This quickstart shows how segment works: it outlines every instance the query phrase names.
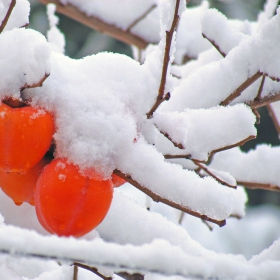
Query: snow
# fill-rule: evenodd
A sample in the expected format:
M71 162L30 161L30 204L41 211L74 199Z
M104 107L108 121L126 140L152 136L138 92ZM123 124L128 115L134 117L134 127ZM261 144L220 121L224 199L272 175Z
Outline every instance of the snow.
M141 190L125 191L125 187L132 188L128 183L115 192L110 211L98 228L82 238L61 238L47 233L39 224L33 207L25 204L17 208L10 199L0 193L0 275L6 279L71 279L74 269L68 265L75 260L96 266L107 275L120 271L147 273L146 279L184 279L188 278L269 279L280 273L279 256L279 240L262 252L263 246L236 252L232 237L224 242L224 247L219 253L220 229L216 228L216 241L199 233L198 227L189 223L185 215L179 225L181 213L178 209L186 209L219 221L233 216L241 218L245 216L246 192L240 185L235 189L225 186L204 172L198 171L193 161L182 158L166 160L165 155L178 155L201 161L217 177L233 186L240 181L279 185L278 169L279 147L262 145L247 153L235 148L215 154L210 164L206 163L213 151L223 148L229 148L249 137L256 136L255 116L246 104L219 106L221 102L250 77L260 70L271 76L278 77L279 37L280 9L276 16L272 17L276 1L267 1L264 13L259 16L257 29L255 23L228 20L215 10L210 10L206 1L196 8L185 8L185 1L181 1L178 13L181 17L181 21L172 41L164 93L171 92L171 99L160 106L149 120L146 115L156 100L161 80L166 34L172 24L175 1L93 1L63 0L63 4L71 4L89 16L97 17L124 30L131 27L130 31L150 42L159 43L148 47L140 63L126 56L112 53L100 53L77 60L64 56L64 36L59 30L54 5L49 5L47 11L50 27L46 38L36 31L19 27L28 22L29 2L19 0L8 24L0 38L0 98L13 97L31 100L32 105L49 111L53 114L56 128L54 136L56 158L64 158L78 165L84 175L88 175L93 167L104 179L110 178L112 173L116 169L131 177ZM241 229L234 222L228 230L234 236L238 236L240 247L245 247L244 242L257 234L261 238L256 243L261 244L270 231L274 233L273 240L279 236L279 220L266 218L273 212L269 210L262 218L253 212ZM254 99L260 82L251 86L235 103ZM225 59L201 36L201 32L216 42L226 54ZM265 84L263 95L277 92L279 85L270 81ZM98 279L98 277L84 270L79 270L79 279ZM171 66L172 61L181 64L186 56L199 58L184 66ZM46 74L50 74L41 87L26 89L21 92L21 88L31 86L41 80ZM4 17L8 6L7 2L0 1L0 18ZM156 4L157 6L139 22L135 21ZM160 198L164 203L152 202L153 197L156 202ZM61 267L49 256L62 263ZM178 74L179 78L173 77L170 73ZM151 194L151 198L146 196L144 192ZM168 134L169 140L161 132ZM175 144L181 144L181 150ZM41 259L33 255L42 255Z

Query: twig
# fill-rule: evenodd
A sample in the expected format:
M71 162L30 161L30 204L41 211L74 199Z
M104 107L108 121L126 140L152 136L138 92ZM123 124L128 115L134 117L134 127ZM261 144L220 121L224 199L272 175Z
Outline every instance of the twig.
M239 96L240 96L242 92L246 89L258 79L263 75L259 70L257 73L250 77L242 84L232 93L223 101L219 104L222 106L226 106L232 102L235 99Z
M210 231L214 231L213 230L212 224L211 226L207 221L203 220L202 221L207 227Z
M169 31L166 31L166 39L165 50L164 54L162 72L160 85L158 91L158 95L156 99L156 101L150 110L147 114L147 119L151 118L156 110L164 100L169 100L170 96L170 93L169 95L164 93L165 89L167 73L169 63L170 59L170 52L173 35L176 29L178 23L179 17L178 13L179 9L180 0L176 0L176 4L175 8L174 15L171 27Z
M257 96L256 96L255 100L257 100L257 101L261 99L261 95L263 90L264 84L266 78L266 74L263 74L263 75L260 85Z
M89 266L78 262L75 262L74 265L90 271L92 272L101 278L101 279L106 280L111 280L114 278L110 277L107 277L98 272L98 269L94 267ZM125 272L117 272L115 274L127 280L144 280L144 276L142 274L136 273L132 274Z
M73 280L78 280L78 267L79 266L75 265L73 267Z
M238 142L234 144L230 145L217 149L214 150L210 152L208 162L210 161L212 156L216 153L236 147L244 145L246 142L256 138L256 136L252 135L245 139ZM197 162L204 163L206 163L206 161L203 161L193 158L191 154L177 155L166 154L164 157L166 159L176 159L181 158L185 159L194 160Z
M198 166L198 167L204 171L217 181L221 184L226 186L232 188L236 189L237 187L236 185L232 185L221 179L209 170L206 166L195 160L192 160L194 164Z
M20 88L21 93L24 89L31 88L42 87L42 86L44 82L49 76L50 74L45 73L45 75L37 82L31 85L27 84L26 84Z
M271 191L280 191L280 186L273 185L269 184L253 182L237 181L238 185L241 185L245 187L245 188L256 189L261 189Z
M276 102L280 100L280 92L279 92L275 94L271 94L264 97L259 100L255 100L245 103L253 109L255 109L268 105L268 104Z
M235 147L241 146L243 145L250 140L254 139L257 137L253 135L252 135L248 137L243 140L240 141L234 144L230 145L214 150L211 152L209 157L213 156L215 153L223 151L234 148Z
M265 107L267 107L269 114L272 120L278 134L279 137L280 134L280 125L278 121L278 119L271 105L272 104L269 104Z
M180 225L182 224L184 216L185 216L185 212L181 211L180 216L178 222Z
M129 31L136 25L141 21L150 13L158 6L155 4L153 4L144 14L132 22L126 30Z
M59 0L37 0L46 5L50 3L55 3L57 12L65 15L97 31L105 33L110 36L125 43L133 45L141 49L145 49L149 43L158 43L156 42L149 42L142 38L132 33L105 22L97 17L87 15L76 7L68 3L67 5L62 5Z
M201 214L181 205L162 197L151 190L143 186L136 181L129 175L127 175L123 173L119 170L115 169L113 173L124 179L132 185L144 193L149 196L156 202L161 202L174 208L182 211L193 216L197 217L202 219L216 224L220 226L221 227L225 225L227 221L223 220L218 220L211 218L206 215Z
M180 149L185 149L185 148L181 143L177 143L172 140L172 138L168 135L169 134L159 130L159 132L163 135L176 147Z
M86 265L78 262L75 262L73 263L74 267L76 267L74 266L78 267L88 270L92 272L101 278L101 279L106 280L110 280L114 279L111 277L107 277L100 273L99 273L97 268Z
M210 42L217 50L223 57L226 57L226 53L222 51L218 45L216 44L214 40L212 40L209 38L203 33L202 32L202 36Z
M0 26L0 34L2 33L7 24L11 14L16 4L16 0L11 0L10 5L6 14Z

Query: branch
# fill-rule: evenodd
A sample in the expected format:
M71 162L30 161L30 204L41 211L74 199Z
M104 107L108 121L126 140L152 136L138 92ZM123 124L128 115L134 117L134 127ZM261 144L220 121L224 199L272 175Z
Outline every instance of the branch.
M273 185L269 184L261 183L249 182L241 181L237 181L238 185L241 185L245 187L245 188L256 189L261 189L271 191L280 191L280 186Z
M172 138L168 135L169 134L159 130L159 132L163 135L176 147L180 149L185 149L185 148L181 143L177 143L172 140Z
M236 185L232 185L221 179L209 170L206 166L195 160L192 160L194 164L198 166L199 168L203 170L213 178L221 184L226 186L232 188L236 189L237 187Z
M73 264L74 266L82 268L88 270L92 272L101 278L101 279L106 280L111 280L114 278L110 277L107 277L98 272L98 269L94 267L89 266L78 262L74 262Z
M124 179L129 183L144 193L149 196L156 202L161 202L174 208L182 211L193 216L197 217L202 219L216 224L220 226L221 227L225 225L227 221L223 220L219 220L213 219L207 216L194 211L186 207L181 205L162 197L155 193L151 190L141 185L136 181L129 175L127 175L116 169L115 169L113 173Z
M223 57L226 57L227 54L221 50L219 46L215 43L216 42L210 39L203 33L202 34L203 38L207 39L217 50Z
M105 33L110 36L127 44L133 45L141 49L145 49L149 43L156 43L154 42L149 42L142 38L128 31L123 30L96 17L87 15L76 7L70 4L63 5L57 0L37 0L46 5L53 2L56 6L56 11L83 24L91 28L100 32Z
M261 95L263 90L265 80L267 75L265 74L264 73L260 84L260 85L257 96L256 96L255 100L260 100L261 99Z
M170 59L170 52L173 35L176 29L178 23L179 17L178 13L179 9L180 0L176 0L176 4L175 8L174 15L171 27L169 31L166 31L166 38L165 51L164 55L163 62L162 72L160 85L158 91L158 95L155 103L147 114L147 119L151 118L156 110L164 100L169 100L170 96L170 93L164 94L166 82L167 72Z
M133 23L129 25L129 27L125 30L129 31L136 25L141 21L150 13L158 6L155 4L153 4L144 14L135 20L134 21Z
M45 73L45 75L37 82L31 85L27 84L26 84L20 88L21 93L24 89L31 88L42 87L42 86L44 82L49 76L50 74Z
M251 140L256 138L256 136L252 135L243 140L234 144L230 145L214 150L211 152L209 157L213 156L215 153L230 149L232 149L232 148L244 145L245 143Z
M259 71L257 73L250 77L242 84L232 93L223 101L219 104L222 106L226 106L232 102L235 99L239 96L240 96L242 92L246 89L252 84L259 78L264 74Z
M271 105L272 104L269 104L266 106L270 116L272 120L278 134L279 137L280 134L280 125L278 121L278 119Z
M271 94L264 97L259 100L255 100L247 102L246 104L253 109L256 109L261 107L266 106L271 103L276 102L280 100L280 92L279 92L275 94Z
M226 150L231 149L235 147L241 146L245 144L248 141L256 138L256 136L252 135L245 139L234 144L219 148L220 149L216 149L210 152L209 157L210 159L215 153L220 152ZM193 158L191 154L173 155L167 154L163 156L165 157L163 158L168 159L176 159L180 158L192 160L193 161L205 163L205 161L198 160L194 158Z
M11 14L16 4L16 0L11 0L10 5L6 14L0 26L0 34L2 33L7 24Z

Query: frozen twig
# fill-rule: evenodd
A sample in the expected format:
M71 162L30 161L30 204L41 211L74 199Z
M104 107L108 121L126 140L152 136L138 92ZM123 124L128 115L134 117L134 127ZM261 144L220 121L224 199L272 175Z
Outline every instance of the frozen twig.
M213 178L221 184L226 186L232 188L236 189L237 187L236 185L232 185L221 179L209 170L205 165L201 163L196 160L192 160L194 164L198 166L198 167L204 171Z
M45 75L37 82L31 85L27 84L26 84L20 88L21 93L24 89L30 88L34 88L41 87L46 79L48 78L50 74L45 73Z
M214 150L210 152L209 157L208 163L210 160L210 159L215 153L230 149L236 147L241 146L246 143L246 142L256 138L256 136L252 135L245 139L238 142L234 144L219 148L219 149ZM167 154L163 156L165 157L163 158L168 159L176 159L180 158L184 159L195 160L196 162L205 163L205 161L198 160L194 158L193 158L191 154L179 154L175 155L169 154Z
M106 34L116 39L128 44L133 45L141 49L146 48L149 43L157 43L155 42L149 42L142 38L126 30L122 30L122 29L117 27L112 24L107 23L96 17L87 15L76 7L70 4L62 5L59 0L37 0L46 5L53 2L56 6L56 11L85 25L93 29Z
M16 4L16 0L11 0L10 5L6 14L0 26L0 33L2 33L7 24L11 14Z
M217 50L223 57L226 57L226 53L224 53L218 45L217 43L216 45L216 42L210 39L204 34L202 32L202 36L210 42Z
M184 149L185 148L181 143L177 143L174 141L172 139L168 134L159 130L159 132L163 135L176 147L180 149Z
M206 215L201 214L190 209L186 207L176 203L158 195L151 190L143 186L136 181L129 175L127 175L116 169L115 168L114 173L115 174L124 179L129 183L144 193L149 196L156 202L161 202L174 208L182 211L193 216L197 217L202 219L216 224L220 226L221 227L225 225L227 221L223 220L218 220L211 218Z
M280 100L280 92L277 92L279 93L267 95L259 100L255 100L245 103L253 109L255 109L268 105L268 104L276 102Z
M277 117L271 105L272 104L269 104L265 107L267 107L269 114L272 120L278 134L279 136L280 134L280 125Z
M224 100L220 103L221 106L225 106L229 105L232 101L241 95L243 91L249 87L251 85L264 74L259 71L250 77L243 83L232 93Z
M92 272L98 276L102 279L105 280L111 280L114 278L110 277L107 277L98 272L98 269L94 267L83 264L78 262L74 262L73 264L74 266L82 268Z
M165 94L165 89L167 73L168 68L170 60L170 52L172 41L173 35L176 29L178 23L179 17L178 13L179 9L180 0L176 0L176 4L172 24L169 31L166 31L166 39L164 56L163 61L162 72L160 84L156 101L150 110L147 114L147 118L152 118L153 114L163 101L168 100L169 100L170 96L170 92Z
M263 89L266 77L266 74L263 74L263 75L260 85L257 96L256 96L255 100L260 100L261 98L261 96Z
M213 156L215 153L223 151L234 148L235 147L241 146L245 144L247 142L251 140L256 138L256 136L252 135L246 138L247 139L241 140L241 141L231 145L227 146L214 150L211 152L209 157Z
M269 184L254 182L249 182L241 181L237 181L238 185L241 185L246 188L255 189L261 189L271 191L280 191L280 186L273 185Z
M79 266L75 265L73 267L73 280L78 280L78 267Z
M130 30L141 21L150 13L158 6L155 4L153 4L145 13L138 18L133 21L126 30L128 31Z

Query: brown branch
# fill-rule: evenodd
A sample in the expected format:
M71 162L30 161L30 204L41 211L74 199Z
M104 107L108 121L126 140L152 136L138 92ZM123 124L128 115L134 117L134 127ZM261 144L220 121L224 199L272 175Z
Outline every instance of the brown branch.
M221 179L209 170L206 166L195 160L192 160L194 164L198 166L198 167L204 171L213 178L221 184L226 186L232 188L236 189L237 187L236 185L232 185Z
M101 279L106 280L111 280L114 278L110 277L107 277L98 272L98 269L94 267L89 266L78 262L74 262L73 265L77 266L92 272L101 278ZM142 274L136 273L132 274L125 272L117 272L115 274L127 280L144 280L144 276Z
M226 106L229 105L232 101L241 95L241 93L251 85L258 79L263 75L259 70L257 73L250 77L242 84L232 93L223 101L219 104L222 106Z
M280 191L280 186L273 185L269 184L253 182L237 181L238 185L241 185L245 187L245 188L256 189L261 189L271 191Z
M264 73L260 84L260 85L257 96L256 96L255 100L260 100L261 98L261 96L263 89L265 81L267 75L265 74Z
M11 14L16 4L16 0L11 0L10 5L6 14L0 26L0 34L2 33L7 24Z
M27 84L26 84L20 88L21 93L24 89L31 88L42 87L42 86L44 82L49 76L50 74L45 73L45 75L37 82L31 85Z
M221 227L225 225L227 221L223 220L218 220L211 218L206 215L201 214L181 205L162 197L151 190L143 186L136 181L129 175L127 175L116 169L115 169L113 173L119 176L141 191L152 198L154 202L161 202L174 208L182 211L193 216L197 217L202 219L216 224L220 226Z
M265 106L269 105L268 104L276 102L280 100L280 92L279 92L275 94L271 94L264 97L259 100L255 100L247 102L246 104L253 109L256 109Z
M169 93L169 97L164 93L165 89L167 73L169 63L170 59L170 52L173 35L176 29L178 23L179 17L178 12L179 8L180 0L176 0L176 4L175 8L174 15L171 27L169 31L166 31L166 37L165 50L164 54L162 72L160 85L158 91L158 95L156 99L156 101L150 110L147 114L147 119L151 118L156 110L164 100L169 100L170 96L170 94Z
M127 44L134 45L141 49L145 49L149 43L158 43L156 42L149 42L142 38L132 33L105 22L98 18L93 16L89 16L85 13L81 11L76 7L70 4L62 5L59 0L37 0L46 5L53 2L56 6L57 13L58 12L83 24L91 28L100 32L105 33L110 36Z
M272 104L269 104L265 107L267 107L269 114L272 120L278 134L279 137L280 134L280 125L277 117L271 105Z
M234 144L230 145L214 150L211 152L209 157L210 157L216 153L230 149L232 149L232 148L244 145L245 143L251 140L256 138L256 136L252 135L250 136L245 139Z
M98 269L94 267L89 266L78 262L74 262L73 265L87 270L92 272L101 278L101 279L106 280L111 280L114 278L110 277L107 277L98 272Z
M234 144L230 145L211 151L209 155L209 159L216 153L226 150L236 147L244 145L246 142L256 138L256 136L252 135L245 139ZM185 159L194 160L197 162L205 163L205 161L198 160L192 157L191 154L177 155L165 154L164 157L166 159L176 159L181 158ZM209 162L209 161L210 160L206 161Z
M212 40L209 38L203 33L202 34L203 38L207 39L217 50L223 57L226 57L227 54L221 50L219 46L216 44L214 40Z
M130 30L141 21L150 13L158 6L155 4L153 4L144 14L132 22L126 30L128 31Z
M78 280L78 267L79 266L75 265L73 267L73 280Z
M163 135L176 147L180 149L185 149L185 148L181 143L177 143L172 140L172 138L168 135L169 134L159 130L159 132Z

